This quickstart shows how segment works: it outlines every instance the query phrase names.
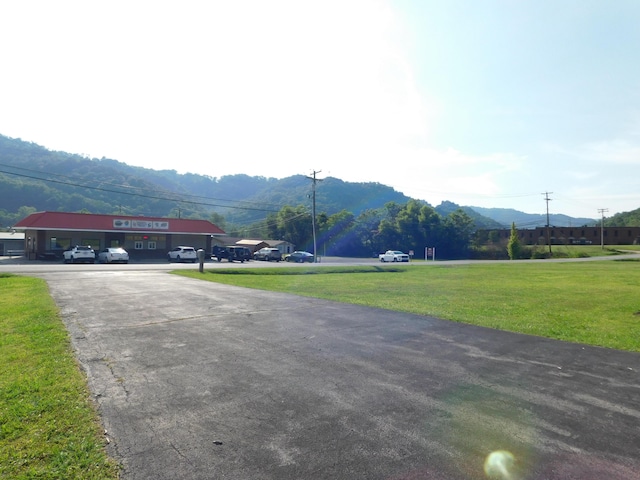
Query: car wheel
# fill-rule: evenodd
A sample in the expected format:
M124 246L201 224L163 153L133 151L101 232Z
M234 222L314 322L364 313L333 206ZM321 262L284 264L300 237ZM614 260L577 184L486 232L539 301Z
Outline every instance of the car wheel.
M394 257L393 262L397 262L398 261L396 257L395 259Z

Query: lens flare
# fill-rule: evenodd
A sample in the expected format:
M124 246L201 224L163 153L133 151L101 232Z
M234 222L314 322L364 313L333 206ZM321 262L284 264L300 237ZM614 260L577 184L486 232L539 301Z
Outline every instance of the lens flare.
M510 480L512 477L515 461L513 454L508 451L502 450L498 450L489 454L485 460L484 469L487 476L492 479L506 480Z

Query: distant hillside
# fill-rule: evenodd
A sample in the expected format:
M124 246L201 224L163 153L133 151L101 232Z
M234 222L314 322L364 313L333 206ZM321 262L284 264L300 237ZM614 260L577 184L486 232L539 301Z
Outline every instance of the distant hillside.
M301 175L280 179L234 175L217 178L194 174L180 174L171 170L155 170L131 166L112 159L91 159L63 152L50 151L36 144L6 137L0 135L0 221L6 225L13 223L20 208L28 207L38 211L42 210L101 213L119 213L131 215L180 216L187 218L207 218L213 213L223 215L231 222L238 224L249 224L263 219L287 205L306 205L311 210L312 181ZM387 202L406 203L410 198L388 186L376 183L352 183L333 178L326 178L317 184L316 206L318 213L332 214L345 210L357 215L366 210L382 208Z
M640 208L629 212L624 212L616 214L609 218L605 218L605 226L630 227L636 227L640 226Z
M470 207L460 206L452 202L445 201L435 208L437 213L444 217L457 210L460 209L465 212L468 216L474 220L477 229L499 229L503 228L502 224L495 220L475 210L475 207Z
M263 220L271 213L278 212L283 206L306 206L311 210L312 181L301 174L281 179L258 177L241 174L216 178L191 173L179 174L173 170L156 170L128 165L113 159L91 159L68 153L51 151L36 144L0 135L0 228L11 225L31 211L41 210L160 216L191 218L211 218L212 214L223 215L228 224L247 225ZM317 182L316 195L317 212L331 215L345 210L357 216L367 210L382 209L389 201L404 205L411 199L391 187L376 183L355 183L329 177ZM491 209L461 206L445 201L435 209L441 215L445 216L459 208L466 212L474 221L477 228L487 229L509 227L513 221L520 228L533 227L547 224L545 215L532 215L510 209ZM550 222L557 226L580 225L592 225L597 219L579 219L553 214ZM615 218L626 222L622 216L606 220L608 224ZM634 215L630 212L630 221L636 221Z
M517 228L533 228L541 226L546 226L547 222L546 214L529 214L512 209L500 208L486 208L473 206L469 207L484 216L494 220L500 224L504 228L509 228L513 222ZM591 226L598 222L596 219L586 218L575 218L560 214L549 214L549 221L550 225L558 227L583 226L581 225Z

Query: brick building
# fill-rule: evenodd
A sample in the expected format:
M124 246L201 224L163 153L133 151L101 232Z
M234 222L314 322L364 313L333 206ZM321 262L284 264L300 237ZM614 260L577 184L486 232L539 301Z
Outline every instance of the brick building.
M556 227L550 226L547 233L547 227L538 227L531 229L517 229L518 235L521 243L527 245L545 245L548 243L547 236L548 233L551 244L562 245L578 245L599 244L602 242L606 245L635 245L640 244L640 227L604 227L604 231L599 227ZM500 241L508 241L511 233L511 229L501 229L499 230L489 230L484 232L497 232L499 236Z

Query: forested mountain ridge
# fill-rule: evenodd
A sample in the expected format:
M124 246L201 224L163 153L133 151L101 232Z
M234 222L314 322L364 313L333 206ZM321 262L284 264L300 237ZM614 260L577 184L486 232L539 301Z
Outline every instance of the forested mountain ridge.
M241 174L216 178L190 173L180 174L173 170L156 170L128 165L113 159L90 159L80 155L51 151L36 144L0 135L0 227L10 226L30 212L43 210L157 216L210 219L214 214L223 216L228 224L247 225L260 221L284 207L303 205L311 211L312 180L302 174L281 179L270 178ZM389 202L405 205L410 198L388 186L377 183L355 183L329 177L316 184L316 213L334 214L345 210L356 216L368 210L381 209ZM494 209L460 206L450 202L444 202L434 209L444 217L459 208L472 218L476 227L488 229L508 228L514 221L520 229L545 224L544 216L527 214L510 209ZM605 221L608 225L640 226L640 215L637 210L613 216ZM594 224L594 219L574 218L553 214L550 222L556 226Z
M184 218L210 218L213 213L221 215L233 223L246 225L264 219L287 205L311 205L312 181L303 175L296 175L282 179L257 177L241 174L215 178L191 173L180 174L172 170L156 170L128 165L113 159L91 159L78 155L52 151L33 143L0 135L0 226L8 226L21 218L26 208L36 211L42 210L158 216L180 216ZM382 208L387 202L406 203L410 198L388 186L376 183L352 183L333 178L324 178L318 185L316 199L317 212L332 214L346 210L358 216L363 210Z

